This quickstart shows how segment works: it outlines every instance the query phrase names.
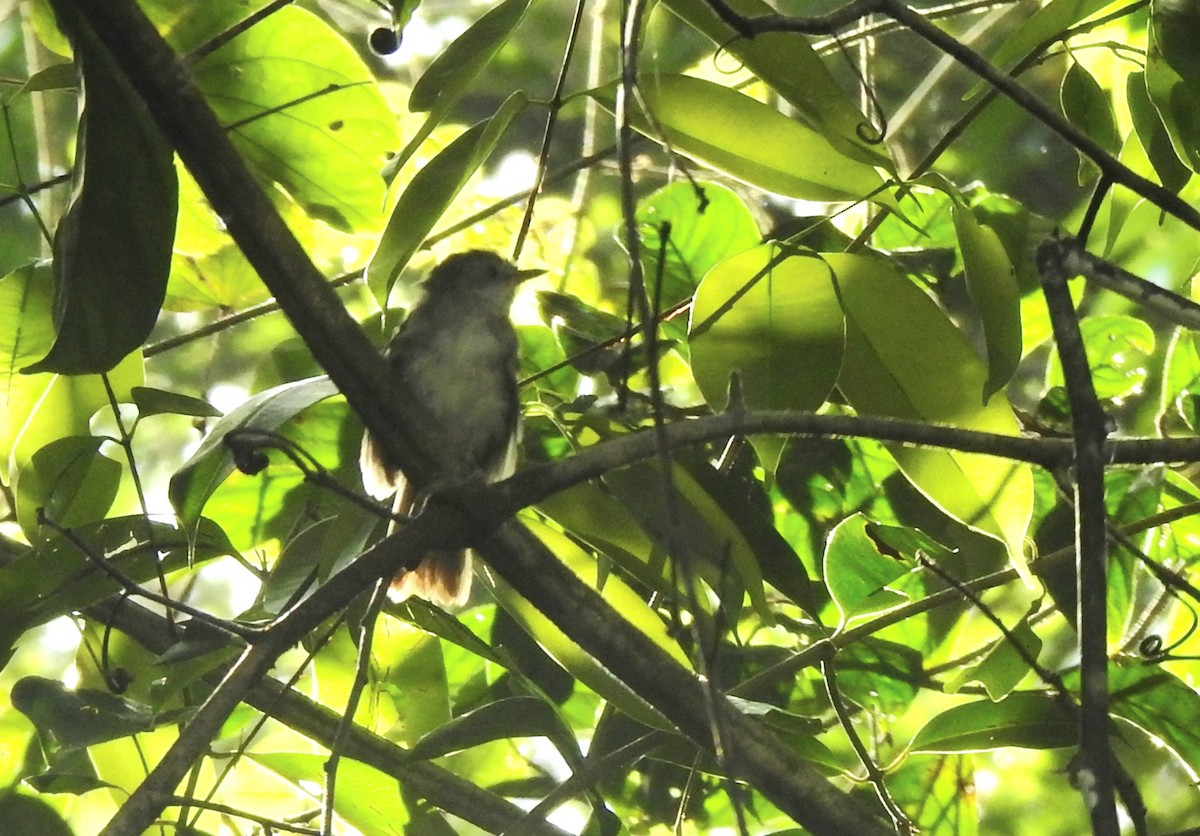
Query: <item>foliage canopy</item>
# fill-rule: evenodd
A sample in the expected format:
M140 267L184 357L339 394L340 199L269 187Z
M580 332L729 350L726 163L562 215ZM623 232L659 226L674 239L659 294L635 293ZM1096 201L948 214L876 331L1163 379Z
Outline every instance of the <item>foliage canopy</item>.
M1189 300L1200 251L1200 11L1185 0L959 3L921 9L890 0L827 4L708 0L584 4L222 0L29 0L0 20L5 138L0 173L0 752L0 831L48 833L563 833L1038 833L1120 832L1172 832L1198 823L1195 542L1200 307ZM435 262L469 248L490 248L547 273L518 296L524 434L519 475L496 488L454 487L389 539L387 511L361 496L356 452L365 422L425 481L430 476L376 356ZM469 607L450 615L419 601L371 606L373 582L432 546L467 539L486 561Z

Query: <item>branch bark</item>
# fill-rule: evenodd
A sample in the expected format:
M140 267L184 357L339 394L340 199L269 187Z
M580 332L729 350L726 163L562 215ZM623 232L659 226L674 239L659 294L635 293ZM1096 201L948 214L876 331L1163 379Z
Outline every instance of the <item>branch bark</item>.
M1077 317L1067 286L1063 260L1054 242L1047 242L1038 249L1037 264L1061 361L1071 412L1075 452L1072 480L1075 494L1079 641L1081 682L1079 736L1079 762L1075 775L1097 836L1119 836L1120 830L1116 813L1114 772L1110 742L1107 635L1107 517L1105 498L1103 449L1110 422L1100 404L1094 388Z

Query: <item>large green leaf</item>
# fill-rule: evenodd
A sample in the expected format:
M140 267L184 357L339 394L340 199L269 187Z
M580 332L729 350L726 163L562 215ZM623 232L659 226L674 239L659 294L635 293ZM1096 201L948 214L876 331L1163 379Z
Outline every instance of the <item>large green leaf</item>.
M74 832L56 809L41 798L9 792L0 797L0 818L11 833L35 833L41 836L73 836Z
M908 758L899 768L888 772L887 785L894 799L909 816L923 836L976 836L978 832L978 800L976 792L972 756L967 754L920 756Z
M884 181L872 165L846 156L822 134L764 104L724 86L689 76L664 74L640 79L639 98L650 112L652 121L635 109L632 125L651 138L668 140L672 148L738 180L784 196L819 201L856 201L869 197L886 203L890 196L878 193ZM614 112L618 84L610 85L590 93L607 109Z
M72 527L101 520L115 499L121 476L121 466L115 461L99 452L104 439L94 436L73 436L56 440L37 451L21 470L16 482L17 516L24 532L31 541L35 541L41 528L38 517L43 513L58 526Z
M336 786L337 793L333 801L334 809L339 816L360 832L385 834L405 832L405 826L410 823L410 814L398 789L395 778L361 762L344 758L339 761ZM278 751L274 752L257 752L247 755L254 761L298 786L306 787L300 792L307 792L308 787L325 785L328 775L329 755L315 753Z
M179 517L189 526L198 522L202 510L211 495L235 469L234 459L224 443L227 433L236 430L252 430L275 431L284 423L308 407L337 393L336 386L325 376L285 384L255 395L219 421L198 449L170 481L169 495Z
M1097 396L1107 400L1120 400L1141 391L1150 373L1148 367L1153 359L1156 343L1154 331L1145 321L1131 316L1110 315L1086 318L1079 324ZM1055 350L1049 368L1048 381L1051 386L1063 386L1064 380L1060 357Z
M482 576L502 605L562 667L598 694L610 701L630 716L654 728L667 730L672 727L664 718L570 639L559 628L497 577L487 573ZM600 593L622 616L680 664L690 668L690 662L657 614L619 577L610 574L605 580ZM597 570L595 560L564 535L525 516L522 520L584 583L595 586Z
M1168 671L1150 665L1112 666L1109 670L1109 687L1112 713L1140 728L1169 747L1187 766L1190 773L1200 770L1200 729L1195 720L1200 712L1200 697L1193 688ZM1068 687L1078 687L1079 681L1078 671L1072 671L1065 679Z
M1078 737L1074 712L1068 712L1050 695L1038 692L1013 692L1001 701L981 700L953 707L937 715L918 732L911 744L911 751L919 753L953 753L977 751L989 751L1008 746L1036 749L1060 748L1075 745Z
M51 309L52 305L52 277L48 265L28 265L0 278L0 453L6 465L27 419L36 407L51 380L51 375L22 375L19 371L46 353L54 338ZM0 472L0 481L11 485L12 474L6 466Z
M52 280L49 266L26 266L0 279L0 462L0 481L12 485L18 471L41 448L60 438L90 435L89 421L95 412L108 405L108 396L102 379L96 375L21 374L21 370L33 359L44 355L54 338L51 316ZM128 356L107 375L117 401L128 401L131 389L144 382L141 355L136 353Z
M962 255L967 286L983 328L987 355L987 378L981 393L981 402L985 403L1011 379L1022 356L1022 338L1020 300L1021 295L1013 267L999 237L992 228L980 222L960 196L954 201L953 217Z
M606 475L605 484L664 550L649 557L654 563L669 550L671 557L678 561L687 560L691 578L708 581L731 609L740 606L744 592L748 595L765 622L772 620L764 595L762 574L755 554L744 531L726 513L720 501L682 465L674 464L668 477L655 462L637 464ZM668 577L679 577L668 569ZM668 499L668 489L674 494Z
M723 259L754 247L761 241L761 235L749 209L736 193L721 184L678 181L666 186L638 201L637 220L641 228L646 281L651 287L657 282L661 271L661 304L664 309L691 296L709 269Z
M750 408L812 410L823 404L837 378L844 341L844 321L827 265L811 254L782 256L777 246L769 243L719 262L705 277L697 291L692 310L690 340L694 377L713 409L726 408L731 374L740 372L743 403Z
M879 612L907 602L909 597L891 588L891 584L913 570L912 564L896 555L882 553L867 532L868 519L857 513L836 526L830 534L824 556L824 577L832 598L840 612L842 625L847 624L852 617Z
M1126 97L1134 129L1154 170L1164 187L1178 193L1191 177L1191 170L1181 162L1174 149L1170 135L1149 97L1145 72L1129 73L1126 86Z
M844 344L844 319L827 265L815 255L783 255L775 244L766 244L723 260L710 270L698 288L693 303L689 342L694 378L713 409L725 409L732 375L740 374L743 405L755 409L815 410L827 399L839 374ZM776 437L753 440L767 469L773 471L783 442Z
M308 213L343 231L374 231L381 225L385 191L381 170L399 142L395 119L366 65L351 46L325 22L304 9L286 5L196 63L193 76L238 149L261 180L283 187Z
M150 730L156 725L157 715L152 708L106 691L95 689L72 690L57 681L38 676L26 676L13 685L11 694L14 707L28 717L38 729L44 740L54 746L80 748Z
M1006 71L1021 58L1038 46L1053 39L1064 30L1110 4L1111 0L1052 0L1036 11L1003 38L998 40L998 45L990 60L998 67ZM974 95L984 86L981 81L972 91L970 95Z
M1200 28L1200 6L1190 0L1152 0L1145 79L1150 98L1159 113L1178 158L1195 172L1200 165L1200 41L1195 37Z
M583 758L573 734L553 705L541 698L530 696L515 696L495 701L456 717L423 737L412 749L414 757L430 759L497 740L512 738L543 737L549 740L569 763L579 763Z
M529 6L530 0L503 0L483 15L441 53L426 69L413 87L409 100L409 109L415 112L429 111L448 100L456 100L470 82L481 70L507 39Z
M403 150L389 164L389 171L394 172L406 163L437 126L443 122L466 91L471 82L509 38L530 5L530 0L503 0L483 15L433 61L414 85L409 100L409 109L414 112L429 112L429 116L418 130L410 137Z
M510 95L493 116L474 125L457 138L420 170L408 184L395 206L366 271L367 280L380 303L384 304L397 277L446 209L495 148L511 121L529 102L520 92Z
M56 2L56 12L70 22L77 63L82 77L83 105L76 152L75 193L54 237L55 311L56 340L45 357L25 370L77 374L109 371L142 343L153 328L164 299L174 237L178 190L171 147L159 132L147 108L88 25L75 17L73 7Z
M1019 430L1011 408L1005 399L996 396L983 405L980 400L989 371L964 337L930 298L881 258L846 254L825 254L839 287L846 314L846 353L837 385L856 411L1012 435ZM1029 466L983 455L889 445L889 449L909 480L942 510L972 528L1003 542L1015 566L1025 574L1024 544L1033 508L1033 479Z
M1116 154L1120 148L1121 142L1110 97L1100 86L1094 77L1079 62L1072 62L1063 78L1060 90L1060 101L1066 117L1110 153ZM1097 172L1095 164L1081 153L1079 180L1081 185L1087 183Z
M891 170L893 165L882 142L870 143L862 135L875 132L857 106L845 93L805 35L797 32L765 32L750 38L737 37L733 29L720 18L704 0L663 0L663 5L710 38L724 52L728 52L793 105L808 124L822 132L839 151L854 159ZM731 0L728 5L741 14L752 17L777 11L762 0Z
M68 538L53 535L36 547L27 551L0 569L0 648L8 648L22 632L59 616L78 610L120 591L120 585L101 569ZM163 523L151 522L139 516L111 519L76 528L75 537L137 584L154 578L157 568L169 572L198 563L219 555L232 554L233 550L223 532L209 520L201 520L193 535Z
M1027 613L1025 618L1010 627L1008 635L998 642L979 660L966 667L946 685L946 693L957 693L967 684L977 682L982 685L990 699L997 701L1013 691L1031 670L1028 659L1037 659L1043 643L1029 623L1029 616L1033 613Z

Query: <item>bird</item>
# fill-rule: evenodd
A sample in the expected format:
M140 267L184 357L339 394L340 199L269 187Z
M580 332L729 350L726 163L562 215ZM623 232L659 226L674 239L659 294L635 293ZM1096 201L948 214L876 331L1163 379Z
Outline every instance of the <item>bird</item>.
M544 271L518 269L513 263L490 251L472 250L450 256L435 267L422 285L424 291L384 350L384 359L402 397L412 405L413 437L430 446L439 466L432 486L444 487L475 482L496 482L514 473L519 439L518 342L509 314L518 284ZM416 596L443 608L460 608L468 601L472 575L470 550L447 550L426 554L415 568L401 572L390 582L389 597L398 602ZM359 457L364 490L381 501L394 493L394 516L408 515L419 508L422 495L368 430L364 433Z

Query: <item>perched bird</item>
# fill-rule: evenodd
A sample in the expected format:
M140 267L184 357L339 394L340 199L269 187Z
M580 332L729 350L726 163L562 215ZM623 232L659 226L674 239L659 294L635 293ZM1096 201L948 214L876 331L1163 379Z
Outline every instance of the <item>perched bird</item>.
M478 250L452 255L435 268L423 284L424 292L384 351L388 366L403 396L413 404L414 436L432 446L441 469L434 483L439 486L503 479L513 472L519 435L519 405L517 383L518 343L508 314L518 285L543 271L523 271L494 253ZM390 596L399 601L415 595L440 606L463 606L470 592L471 566L468 550L429 553L414 570L401 572L392 582ZM362 441L360 460L363 482L367 492L380 500L395 492L394 512L407 515L417 501L418 493L368 430Z

